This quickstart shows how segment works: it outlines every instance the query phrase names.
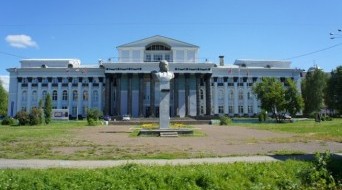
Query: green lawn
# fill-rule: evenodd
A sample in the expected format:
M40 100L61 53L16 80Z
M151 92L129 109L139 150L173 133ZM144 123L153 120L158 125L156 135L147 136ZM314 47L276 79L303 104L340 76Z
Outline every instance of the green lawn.
M313 120L297 121L293 123L234 123L230 125L249 127L257 129L268 130L282 132L294 133L302 137L309 139L329 141L333 141L342 143L342 119L335 119L332 121L326 121L318 123Z
M262 163L207 164L184 166L145 166L133 164L112 168L100 169L47 169L43 170L39 169L12 169L0 170L0 189L100 189L226 189L300 189L315 189L320 186L323 190L327 187L323 170L317 171L312 162L294 161L286 161L284 162ZM333 170L334 179L340 179L340 173L335 171L341 171L341 165ZM315 171L319 173L310 174Z

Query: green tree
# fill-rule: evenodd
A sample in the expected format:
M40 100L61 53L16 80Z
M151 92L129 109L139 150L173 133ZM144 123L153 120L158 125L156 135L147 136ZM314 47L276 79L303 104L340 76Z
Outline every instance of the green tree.
M46 96L45 100L44 109L45 123L48 124L51 122L52 106L52 100L50 95L49 92Z
M37 108L32 108L30 113L29 116L29 121L30 125L38 125L42 123L41 116L42 114L41 109Z
M323 108L324 91L326 87L327 76L326 75L321 69L316 68L316 69L309 70L305 77L305 78L302 82L302 95L304 102L304 115L309 115L313 113L314 112L318 112Z
M285 99L286 103L285 104L285 108L290 115L293 116L297 113L303 109L304 103L302 97L297 88L295 83L292 79L288 78L285 83L287 87L285 90Z
M325 99L324 97L325 103L329 109L339 111L337 112L342 113L342 66L338 66L335 70L332 71L330 77L327 82L327 87L325 93Z
M2 84L2 82L0 79L0 116L5 116L7 115L8 101L8 94L6 90L4 88Z
M278 112L283 111L285 107L285 92L282 83L274 78L273 78L265 77L267 78L262 78L262 81L258 83L253 87L253 91L261 102L261 108L267 111L272 113L276 116Z

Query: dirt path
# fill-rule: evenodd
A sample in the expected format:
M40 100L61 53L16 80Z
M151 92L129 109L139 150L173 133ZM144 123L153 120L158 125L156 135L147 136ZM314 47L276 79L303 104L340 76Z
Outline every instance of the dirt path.
M292 134L273 132L263 130L259 130L242 127L229 127L206 125L198 125L196 126L206 134L202 137L182 137L172 138L150 137L129 137L129 133L133 130L128 126L112 126L93 128L88 128L77 130L73 140L87 142L101 151L118 151L118 153L130 155L163 153L170 154L179 154L185 157L230 156L235 155L260 155L286 153L302 153L311 154L318 151L321 152L328 150L332 152L342 152L342 143L317 141L309 141ZM58 151L62 153L66 153L88 148L90 147L59 147Z

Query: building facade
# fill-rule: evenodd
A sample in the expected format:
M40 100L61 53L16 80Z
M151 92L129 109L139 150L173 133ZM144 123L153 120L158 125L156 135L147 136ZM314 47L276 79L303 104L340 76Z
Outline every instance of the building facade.
M119 57L117 61L100 61L96 66L84 65L77 59L25 59L20 61L22 67L7 69L10 74L9 100L8 115L13 116L20 110L28 111L34 107L38 107L39 101L49 93L51 95L54 109L68 109L70 117L85 116L87 108L96 108L103 111L105 115L119 116L128 114L132 117L159 117L159 103L158 82L152 80L151 71L159 71L159 60L168 60L170 71L175 73L175 78L171 80L170 117L177 117L211 115L250 116L260 112L260 104L252 90L252 86L263 77L275 77L284 83L287 78L292 78L297 84L298 89L300 89L300 70L290 68L290 62L280 61L236 60L234 64L225 65L223 56L220 56L220 62L216 64L206 61L202 62L198 61L198 46L162 36L154 36L117 47Z

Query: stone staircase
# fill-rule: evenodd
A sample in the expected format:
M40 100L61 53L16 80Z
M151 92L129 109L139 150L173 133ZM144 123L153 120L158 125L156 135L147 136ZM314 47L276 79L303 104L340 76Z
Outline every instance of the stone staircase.
M168 132L164 131L162 132L160 132L160 137L178 137L178 132L172 131Z

